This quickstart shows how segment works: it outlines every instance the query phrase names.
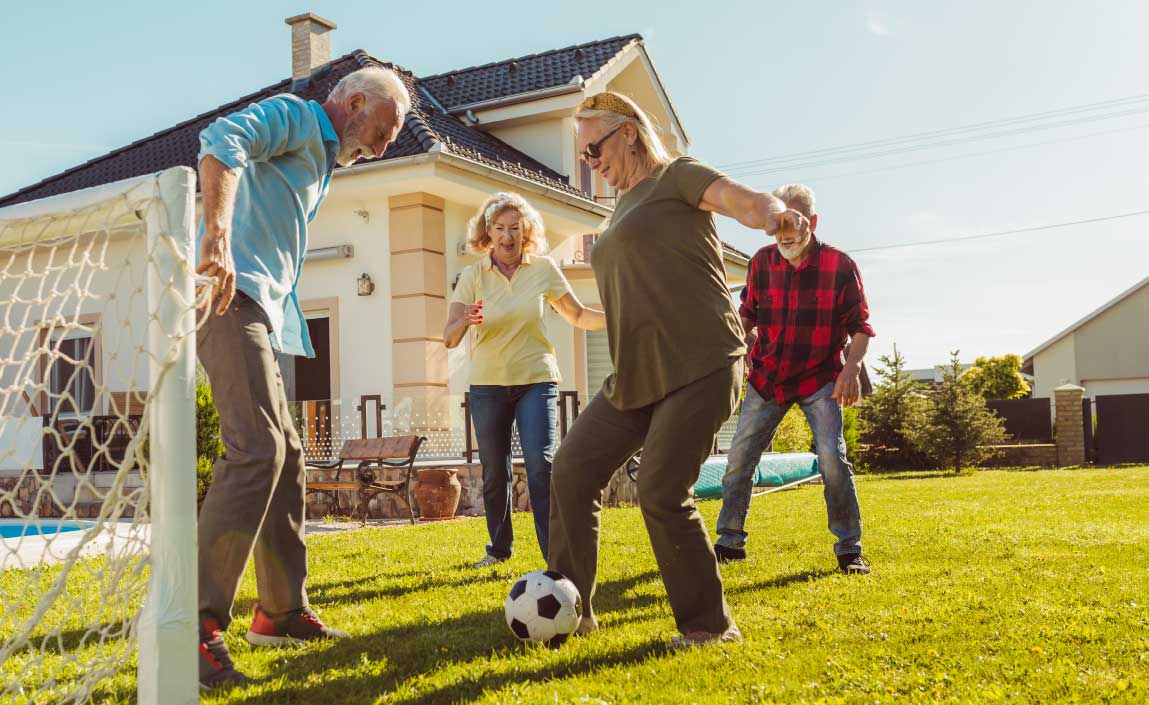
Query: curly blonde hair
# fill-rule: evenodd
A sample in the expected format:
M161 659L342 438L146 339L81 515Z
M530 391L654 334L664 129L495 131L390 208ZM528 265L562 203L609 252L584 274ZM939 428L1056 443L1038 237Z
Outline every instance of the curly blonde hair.
M488 229L491 222L507 210L514 210L519 213L523 225L522 238L523 253L544 254L549 250L544 227L540 213L518 193L510 192L499 192L491 195L481 204L476 215L467 223L467 247L473 254L482 255L490 251L493 245Z

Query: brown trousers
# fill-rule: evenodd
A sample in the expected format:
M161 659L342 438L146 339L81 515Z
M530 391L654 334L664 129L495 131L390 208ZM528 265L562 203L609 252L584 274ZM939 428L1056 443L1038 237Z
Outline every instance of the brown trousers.
M553 462L550 529L549 567L572 579L583 597L584 616L592 619L599 547L602 492L616 470L636 451L643 449L638 489L640 507L679 631L686 633L694 631L723 632L733 624L706 526L693 502L692 489L705 459L710 453L716 433L736 407L742 379L741 360L732 360L731 364L676 391L650 406L621 412L598 394L578 417L559 447Z
M259 602L272 615L306 606L307 551L304 541L305 467L301 443L291 417L266 318L259 305L239 291L225 316L210 315L198 335L197 353L210 381L220 420L225 453L213 466L213 481L199 514L199 611L213 615L226 628L247 561L254 554Z

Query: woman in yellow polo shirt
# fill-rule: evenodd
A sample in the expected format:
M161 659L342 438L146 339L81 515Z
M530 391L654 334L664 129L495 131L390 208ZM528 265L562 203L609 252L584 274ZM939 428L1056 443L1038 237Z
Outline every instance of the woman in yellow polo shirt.
M471 360L470 387L471 410L483 472L483 500L490 540L484 557L472 567L485 567L508 559L512 553L511 494L513 481L511 447L512 424L518 427L536 533L545 561L548 551L551 468L557 442L557 408L559 372L554 348L548 338L543 314L548 303L573 326L590 330L606 329L604 313L583 307L555 263L545 255L547 244L540 214L521 196L514 193L497 193L487 198L468 225L468 247L482 258L462 271L452 297L444 337L448 349L457 346L471 326L478 332Z

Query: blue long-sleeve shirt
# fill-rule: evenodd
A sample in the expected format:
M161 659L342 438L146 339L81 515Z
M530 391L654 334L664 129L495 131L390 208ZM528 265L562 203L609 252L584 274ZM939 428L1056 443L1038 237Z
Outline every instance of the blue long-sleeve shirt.
M199 160L210 154L239 175L232 229L232 251L236 268L236 286L261 306L270 321L272 346L283 353L315 357L296 291L307 247L307 228L327 192L340 140L320 104L283 93L216 120L201 132ZM201 221L196 252L205 229Z

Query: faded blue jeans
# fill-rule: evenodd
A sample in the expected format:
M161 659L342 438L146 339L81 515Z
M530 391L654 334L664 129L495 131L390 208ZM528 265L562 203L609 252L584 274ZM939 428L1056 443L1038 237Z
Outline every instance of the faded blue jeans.
M834 383L829 383L816 392L798 401L812 429L820 474L823 480L829 530L837 539L834 549L836 556L861 552L862 527L852 465L847 459L843 430L842 409L833 397ZM770 445L778 426L788 410L772 399L766 401L752 386L746 392L735 433L728 456L728 467L723 479L723 503L717 523L718 544L731 548L744 548L748 534L744 527L751 500L755 471L765 449Z
M490 542L486 549L489 555L502 559L509 558L513 550L512 505L513 472L511 444L513 424L517 426L522 449L528 490L538 542L545 561L548 550L550 493L552 465L557 443L558 389L555 383L546 382L532 384L508 386L494 385L470 385L471 410L483 473L483 489L484 507Z

